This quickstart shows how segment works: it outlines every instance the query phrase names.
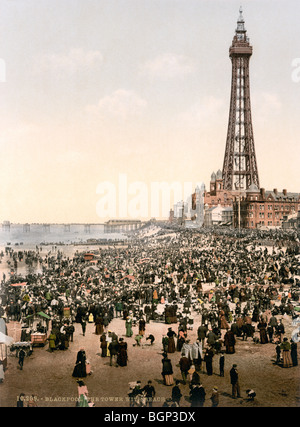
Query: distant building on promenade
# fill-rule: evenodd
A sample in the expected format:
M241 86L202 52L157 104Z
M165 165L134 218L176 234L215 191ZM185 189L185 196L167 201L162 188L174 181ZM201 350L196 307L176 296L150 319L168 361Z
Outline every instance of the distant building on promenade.
M231 226L233 223L233 207L225 207L220 205L212 207L206 206L205 205L204 223L204 227L209 228L207 227L220 226Z
M204 195L205 187L203 183L200 188L198 184L193 194L190 195L185 202L182 200L174 204L174 208L170 210L169 218L169 222L175 222L181 225L189 224L189 227L202 227L204 220Z
M2 226L2 230L5 232L10 232L10 229L11 225L10 221L6 220L4 222L3 220Z

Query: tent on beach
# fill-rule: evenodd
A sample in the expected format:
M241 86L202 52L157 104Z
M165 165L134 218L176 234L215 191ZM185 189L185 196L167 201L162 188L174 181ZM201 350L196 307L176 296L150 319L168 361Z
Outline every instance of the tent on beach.
M0 361L3 366L4 371L5 370L7 366L7 350L8 346L12 345L14 341L15 340L7 335L6 334L6 326L5 322L0 322Z

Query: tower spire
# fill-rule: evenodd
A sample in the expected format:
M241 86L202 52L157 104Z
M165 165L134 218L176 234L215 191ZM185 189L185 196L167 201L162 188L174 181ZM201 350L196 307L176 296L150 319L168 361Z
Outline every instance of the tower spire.
M225 153L223 167L224 189L229 190L236 190L247 189L254 183L259 189L259 183L255 152L252 123L250 97L249 66L249 61L252 54L252 48L246 35L245 22L242 13L242 8L240 7L236 30L229 53L232 63L232 74L231 95L228 128Z
M237 23L236 34L238 37L241 36L245 36L246 32L245 26L244 25L245 23L242 12L242 6L240 6L239 13L239 17Z

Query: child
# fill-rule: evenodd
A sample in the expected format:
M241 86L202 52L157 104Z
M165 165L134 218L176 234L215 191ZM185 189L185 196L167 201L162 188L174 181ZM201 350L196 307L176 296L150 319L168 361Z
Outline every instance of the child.
M139 334L135 336L136 345L139 346L141 346L140 342L142 339L143 338L141 334L140 336Z
M189 370L188 369L189 377L189 381L192 382L193 376L193 375L195 372L195 366L193 365L192 364Z
M218 388L216 387L214 387L212 391L212 394L210 398L212 403L212 407L217 407L219 404L219 395Z

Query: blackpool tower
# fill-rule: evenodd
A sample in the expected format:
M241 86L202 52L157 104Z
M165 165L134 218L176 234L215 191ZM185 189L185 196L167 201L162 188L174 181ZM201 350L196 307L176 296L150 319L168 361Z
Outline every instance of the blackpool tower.
M240 8L236 31L229 52L232 63L231 97L226 146L222 173L224 182L224 190L237 191L247 190L253 183L259 189L259 182L254 142L251 112L249 75L249 63L252 52L252 47L247 36L242 13L242 8Z

